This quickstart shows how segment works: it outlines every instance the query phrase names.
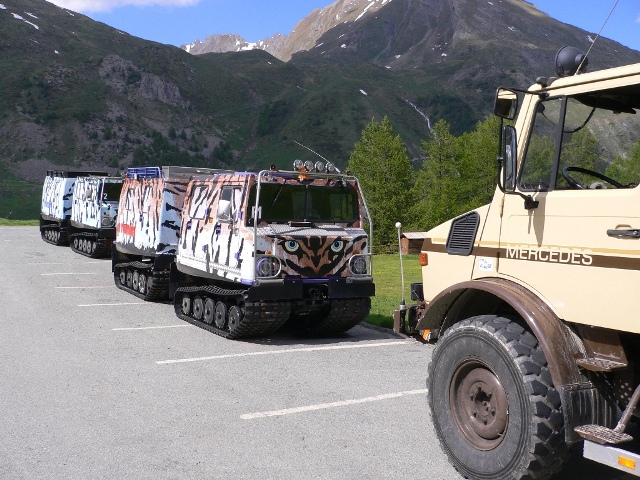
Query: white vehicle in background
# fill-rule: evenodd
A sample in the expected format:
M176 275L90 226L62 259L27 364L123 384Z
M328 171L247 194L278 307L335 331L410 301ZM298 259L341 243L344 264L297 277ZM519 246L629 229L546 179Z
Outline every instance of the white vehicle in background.
M68 230L69 243L72 249L76 252L92 258L110 256L112 243L115 239L115 227L119 200L123 179L114 177L90 175L92 176L78 176L74 186L71 215Z
M74 187L77 177L87 176L91 174L106 175L106 173L96 172L49 170L46 175L43 187L40 218L40 230L43 240L54 245L69 245L68 232L69 221L71 217Z

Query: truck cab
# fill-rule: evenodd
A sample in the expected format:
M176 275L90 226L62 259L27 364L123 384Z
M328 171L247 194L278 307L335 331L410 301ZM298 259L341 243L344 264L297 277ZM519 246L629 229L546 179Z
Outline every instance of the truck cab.
M571 444L585 440L585 456L638 476L639 458L632 451L633 438L625 431L640 399L640 323L632 316L640 304L634 288L640 281L640 123L640 64L582 74L584 58L571 50L568 62L557 67L560 78L540 78L528 89L497 89L494 113L503 119L499 156L499 181L491 203L437 226L429 232L421 250L422 283L413 286L415 305L396 313L409 331L420 332L426 340L437 342L428 370L429 406L438 438L453 465L468 478L552 478L560 469Z

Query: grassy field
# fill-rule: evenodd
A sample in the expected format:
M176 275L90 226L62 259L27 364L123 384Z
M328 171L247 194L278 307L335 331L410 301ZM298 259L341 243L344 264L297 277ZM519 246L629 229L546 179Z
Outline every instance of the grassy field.
M6 219L11 220L22 220L38 218L40 209L42 190L42 184L34 184L21 180L11 173L7 168L0 164L0 220Z
M399 306L401 299L401 280L399 255L393 255L374 255L373 260L374 281L376 286L376 296L372 298L372 304L370 314L367 318L368 323L392 329L393 323L393 311ZM405 299L407 306L411 304L409 289L410 283L421 282L421 268L418 262L418 255L404 255L403 259L405 279Z

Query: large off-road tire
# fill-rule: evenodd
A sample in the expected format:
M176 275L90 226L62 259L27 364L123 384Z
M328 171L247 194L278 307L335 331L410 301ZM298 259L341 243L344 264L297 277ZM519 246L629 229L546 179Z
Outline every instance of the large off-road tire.
M560 397L553 385L546 359L535 338L526 330L510 319L492 315L484 315L465 320L449 328L437 343L428 370L427 386L429 404L436 433L444 450L453 466L466 478L484 480L547 479L559 471L568 452L568 447L564 440L564 425Z

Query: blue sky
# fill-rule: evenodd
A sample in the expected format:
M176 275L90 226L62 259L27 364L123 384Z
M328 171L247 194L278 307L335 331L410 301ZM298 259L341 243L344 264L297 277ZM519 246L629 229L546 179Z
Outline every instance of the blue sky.
M48 0L59 5L85 14L96 20L145 39L178 46L213 34L238 33L251 43L277 33L288 34L298 22L313 10L331 4L332 0ZM571 24L593 33L598 33L617 0L531 0L540 10L565 23ZM640 51L640 0L618 0L618 4L601 35Z

